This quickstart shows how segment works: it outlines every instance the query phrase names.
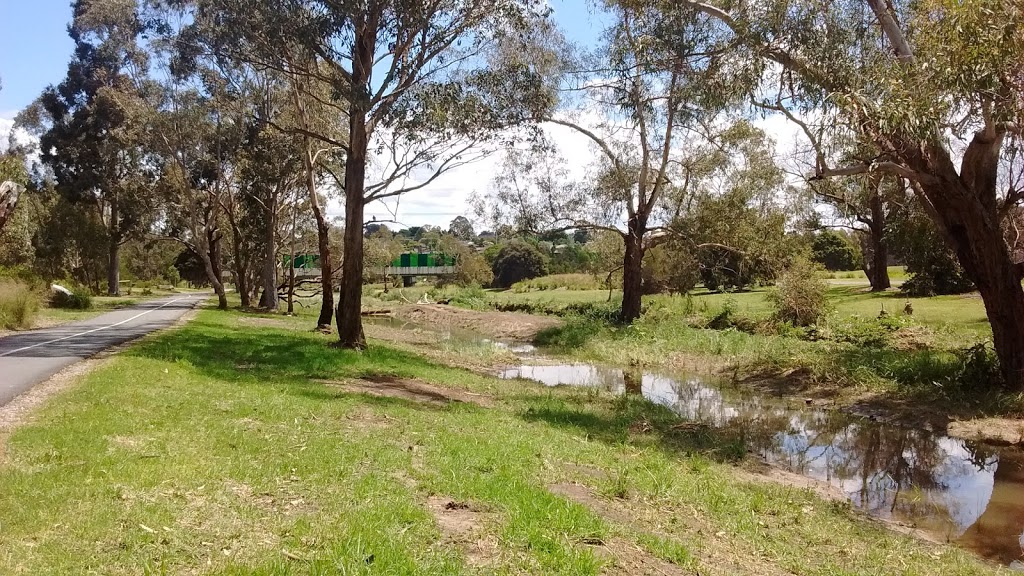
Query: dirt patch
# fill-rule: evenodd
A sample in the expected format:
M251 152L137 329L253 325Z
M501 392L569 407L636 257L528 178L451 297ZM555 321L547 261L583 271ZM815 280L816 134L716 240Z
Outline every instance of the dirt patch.
M988 444L1000 446L1014 446L1024 444L1024 420L1004 418L984 418L965 421L954 421L949 423L947 429L947 435L956 438L983 442Z
M735 476L740 479L752 482L772 483L779 484L801 490L808 490L824 500L835 501L846 501L847 497L841 490L824 482L772 466L762 462L748 462L743 467L735 469Z
M665 576L688 575L692 573L676 565L654 556L634 543L622 538L612 538L598 546L598 554L607 558L610 563L604 568L603 573L618 576Z
M490 514L467 503L459 502L439 496L433 496L427 499L427 508L433 516L442 534L441 543L446 546L455 546L462 551L467 564L473 567L484 567L495 564L500 556L500 547L495 537L486 531L486 526L490 519Z
M333 380L313 380L320 383L352 393L363 393L381 397L398 398L431 405L442 406L455 402L468 403L484 407L494 406L493 399L485 395L454 389L441 387L410 379L404 379L387 376L375 376L354 380L337 381Z
M559 326L563 322L556 318L519 313L469 310L441 304L416 304L397 307L394 311L396 317L405 320L438 326L455 327L474 331L493 338L518 341L532 341L540 330Z

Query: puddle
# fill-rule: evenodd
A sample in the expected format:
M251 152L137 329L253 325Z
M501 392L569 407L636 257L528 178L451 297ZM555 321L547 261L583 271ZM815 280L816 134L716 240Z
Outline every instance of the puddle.
M544 365L534 346L494 342L464 330L438 332L440 338L493 343L521 356L524 364L503 370L498 376L505 379L526 378L548 385L599 387L617 394L640 394L687 419L717 426L740 426L744 431L748 449L769 463L828 484L843 492L854 506L875 517L901 522L933 534L940 540L954 542L986 558L1022 570L1024 564L1024 451L1011 448L997 449L927 431L880 423L840 412L794 404L694 377L676 377L655 373L643 373L583 363ZM416 326L429 333L432 327Z
M844 492L852 504L871 515L912 525L1006 565L1019 566L1024 542L1024 452L1014 449L999 450L925 431L877 423L835 411L789 406L781 401L725 387L713 386L698 378L673 378L653 373L629 374L619 369L583 364L525 365L504 370L499 377L532 379L550 386L596 386L617 394L636 393L667 407L684 418L717 426L732 425L744 428L748 449L769 463L824 482Z

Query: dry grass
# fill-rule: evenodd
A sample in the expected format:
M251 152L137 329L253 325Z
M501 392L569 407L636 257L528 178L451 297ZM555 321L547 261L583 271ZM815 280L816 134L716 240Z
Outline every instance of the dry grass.
M14 280L6 280L0 279L0 328L11 330L28 329L32 326L40 308L40 298L27 284Z

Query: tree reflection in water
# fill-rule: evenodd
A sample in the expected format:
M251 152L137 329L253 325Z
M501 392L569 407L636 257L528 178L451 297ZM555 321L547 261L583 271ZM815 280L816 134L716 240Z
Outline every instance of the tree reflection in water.
M825 482L843 491L854 505L874 516L902 521L968 547L983 556L1009 564L1021 557L1020 535L1024 528L1024 453L1018 450L996 451L934 433L878 423L834 411L789 406L780 401L726 387L711 386L705 380L670 378L632 368L626 371L584 364L555 366L523 366L506 372L503 376L532 378L550 385L597 386L620 394L641 395L678 413L681 417L729 431L731 437L741 437L747 449L771 463Z

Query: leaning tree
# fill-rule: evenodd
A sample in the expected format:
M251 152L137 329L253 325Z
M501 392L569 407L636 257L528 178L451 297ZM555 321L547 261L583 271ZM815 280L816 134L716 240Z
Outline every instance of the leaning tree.
M1014 261L1003 235L1002 219L1024 198L1021 126L1024 112L1024 13L1019 2L908 0L787 0L716 2L656 0L650 4L669 13L695 9L733 34L735 41L747 49L750 62L764 62L761 99L800 125L816 151L815 176L829 177L882 172L906 180L977 287L984 302L1007 387L1024 390L1024 266ZM876 154L845 165L836 164L833 143L836 136L845 139L851 134L878 149Z

